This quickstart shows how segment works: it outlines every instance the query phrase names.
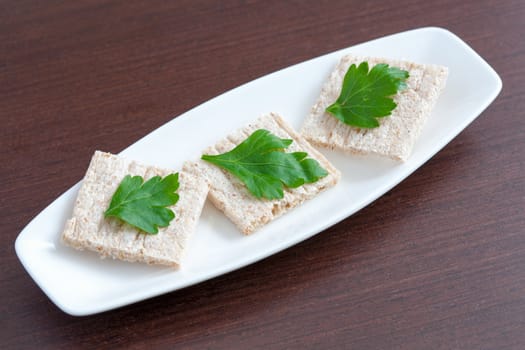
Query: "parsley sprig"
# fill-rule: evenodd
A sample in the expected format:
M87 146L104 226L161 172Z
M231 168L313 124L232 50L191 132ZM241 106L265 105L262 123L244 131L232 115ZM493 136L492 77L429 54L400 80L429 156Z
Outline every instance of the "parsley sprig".
M272 134L268 130L260 129L254 132L245 140L230 151L219 155L203 155L201 158L230 172L245 184L250 193L258 198L275 199L283 199L283 186L295 188L307 183L312 183L327 175L327 171L321 167L317 161L307 157L307 152L298 152L288 153L283 151L294 141L288 139L282 139Z
M115 217L149 234L158 234L158 227L166 227L175 216L172 210L166 207L176 204L179 198L178 194L174 192L179 188L178 173L174 173L162 178L158 176L153 177L145 182L141 176L134 176L126 175L115 192L108 208L104 213L105 217Z
M326 108L326 111L347 125L364 128L374 128L379 126L378 118L388 116L397 106L391 97L397 93L407 88L406 80L409 76L409 73L396 67L391 67L387 64L377 64L369 72L369 67L367 62L363 62L358 65L352 64L345 75L340 95L335 102Z

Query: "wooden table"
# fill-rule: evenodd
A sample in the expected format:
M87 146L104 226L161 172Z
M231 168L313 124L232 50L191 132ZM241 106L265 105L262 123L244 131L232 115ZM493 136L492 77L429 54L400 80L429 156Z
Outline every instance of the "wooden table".
M0 250L0 348L89 348L140 347L231 348L482 349L525 348L525 30L525 3L521 1L354 1L271 2L267 1L68 1L0 0L0 230L3 240ZM174 117L211 98L255 78L321 54L392 33L429 25L448 28L468 43L501 75L504 87L499 97L477 120L419 170L367 208L309 240L258 263L207 282L106 313L85 317L70 317L54 306L23 269L14 252L14 241L22 228L54 199L80 179L95 148L116 153Z

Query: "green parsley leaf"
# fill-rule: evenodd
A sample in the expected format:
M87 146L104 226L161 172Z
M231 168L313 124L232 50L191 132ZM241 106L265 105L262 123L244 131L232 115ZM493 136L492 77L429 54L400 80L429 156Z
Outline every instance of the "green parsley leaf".
M321 167L317 161L307 157L307 152L299 152L287 153L283 151L294 141L287 139L282 139L272 134L268 130L260 129L254 132L244 141L228 152L218 155L202 155L203 159L227 170L243 182L256 198L277 199L283 198L283 185L294 189L306 183L312 183L327 175L327 171Z
M105 217L115 217L145 232L152 234L158 233L158 227L166 227L175 216L172 210L165 207L173 205L179 200L178 194L174 193L179 188L178 173L174 173L162 178L158 176L153 177L145 182L141 176L134 176L126 175L118 187L113 196L109 208L104 212Z
M387 64L377 64L369 71L369 67L367 62L363 62L358 65L352 64L345 75L340 95L334 103L326 108L326 111L348 125L364 128L374 128L379 126L378 118L390 115L397 105L390 96L394 96L397 92L407 88L406 80L409 76L409 73L396 67L391 67Z

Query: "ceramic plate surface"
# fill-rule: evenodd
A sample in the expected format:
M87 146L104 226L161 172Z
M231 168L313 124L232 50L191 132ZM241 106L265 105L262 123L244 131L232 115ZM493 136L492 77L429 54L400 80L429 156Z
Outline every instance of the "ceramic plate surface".
M348 52L444 65L450 67L447 85L426 125L408 161L401 164L386 160L364 157L349 157L338 153L321 150L343 174L339 184L271 223L251 236L245 237L211 205L207 203L180 270L100 258L93 252L79 252L62 244L59 237L67 218L71 216L73 204L79 188L79 183L58 198L30 222L19 235L15 244L18 257L29 274L54 303L65 312L74 315L89 315L118 307L188 286L245 266L287 248L320 232L351 215L379 197L404 179L442 148L468 125L493 101L500 91L502 84L498 75L486 62L458 37L446 30L438 28L422 28L385 37L354 46L301 63L263 77L227 92L185 113L149 134L122 152L123 156L157 166L178 169L185 160L198 158L203 149L263 114L272 111L280 113L297 131L316 99L324 82L340 58Z

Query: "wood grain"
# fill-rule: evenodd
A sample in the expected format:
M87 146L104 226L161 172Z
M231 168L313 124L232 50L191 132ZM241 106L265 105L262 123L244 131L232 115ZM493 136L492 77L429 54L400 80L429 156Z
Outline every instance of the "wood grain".
M413 0L356 2L340 1L123 1L85 0L69 1L1 0L0 5L0 226L4 243L0 248L0 348L123 348L225 348L520 349L525 348L525 114L525 3L521 1L417 1ZM423 26L443 26L460 36L494 67L503 80L503 91L495 102L465 131L414 174L370 206L311 239L263 261L204 283L99 315L77 318L64 314L52 304L22 268L14 252L14 241L21 230L36 214L82 177L94 149L117 152L181 113L225 91L263 75L313 57L377 37Z

